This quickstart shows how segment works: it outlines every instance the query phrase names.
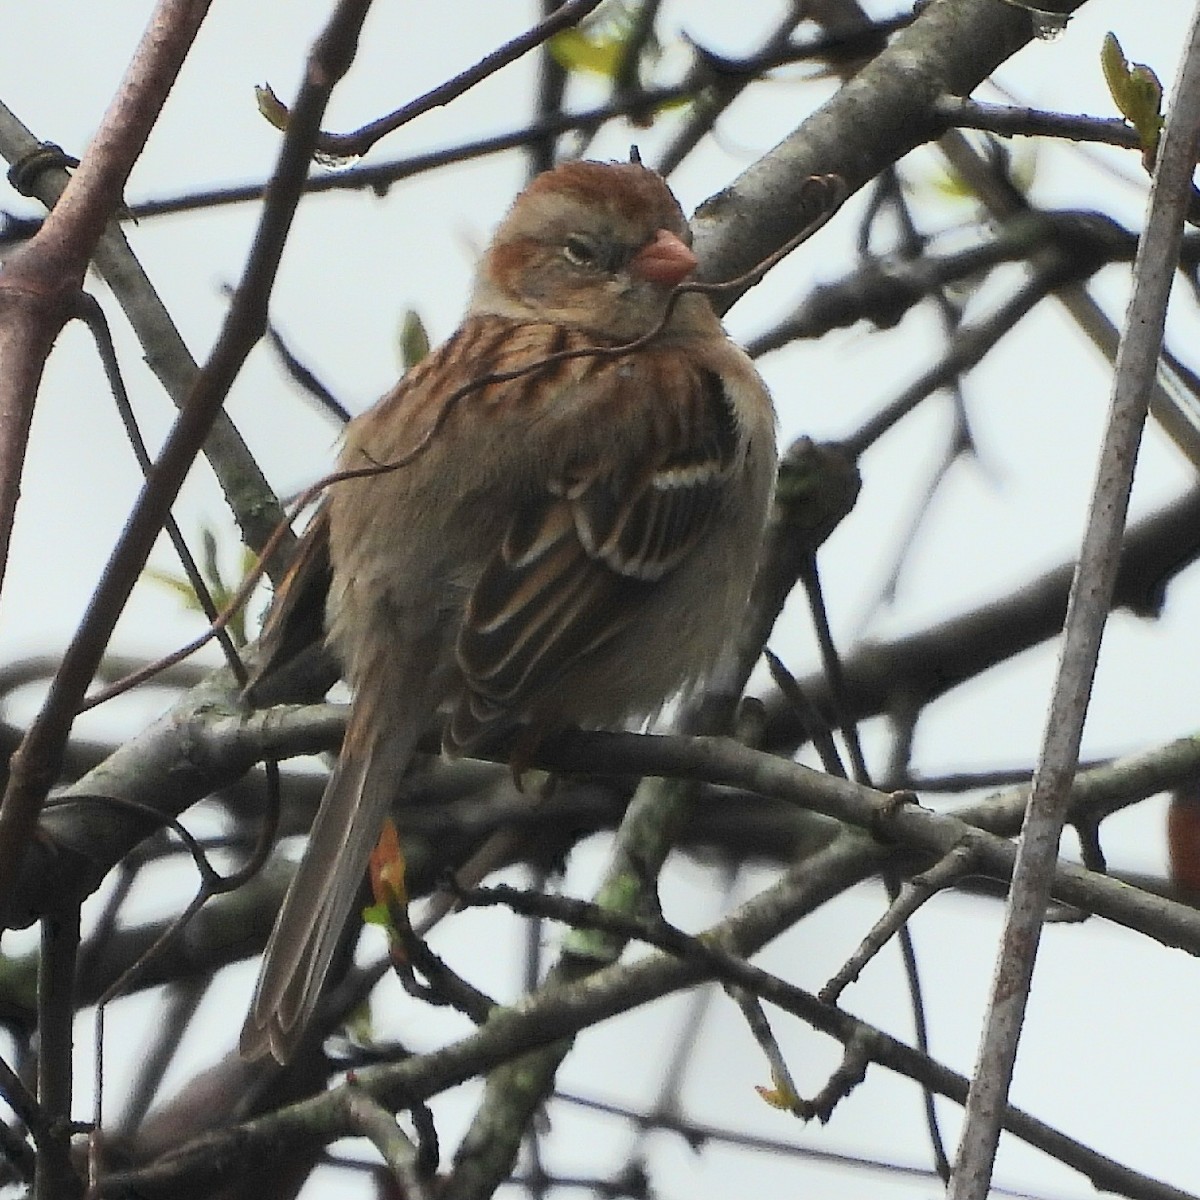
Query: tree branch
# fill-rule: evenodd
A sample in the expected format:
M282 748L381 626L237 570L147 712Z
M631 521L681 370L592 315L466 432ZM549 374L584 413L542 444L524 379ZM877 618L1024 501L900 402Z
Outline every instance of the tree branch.
M0 412L9 418L0 431L0 571L4 564L23 462L25 439L45 358L77 292L93 250L109 218L119 204L124 183L145 142L206 13L209 0L160 0L120 87L90 147L37 236L8 260L0 284L0 318L6 311L15 322L0 344L6 368L0 372ZM74 709L71 690L81 695L101 655L99 646L84 679L81 672L62 700L49 702L44 729L28 752L16 754L0 812L0 914L6 909L13 872L34 829L40 805L60 759Z
M1109 422L1101 450L1096 484L1068 604L1060 660L1008 900L997 965L957 1157L948 1190L949 1200L986 1200L1000 1128L1000 1113L1009 1088L1064 823L1103 632L1119 572L1120 547L1138 449L1162 340L1167 303L1179 253L1200 132L1200 11L1197 7L1187 50L1177 77L1156 164L1147 223L1136 257L1134 290L1118 354Z

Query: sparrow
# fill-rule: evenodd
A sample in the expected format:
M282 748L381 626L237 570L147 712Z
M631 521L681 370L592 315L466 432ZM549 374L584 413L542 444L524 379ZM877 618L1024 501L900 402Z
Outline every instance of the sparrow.
M450 756L524 747L565 728L605 728L652 715L672 696L701 682L713 668L747 601L776 475L775 420L770 396L748 357L729 340L704 294L677 289L697 266L686 218L663 179L638 163L573 161L540 175L518 196L481 259L466 316L454 334L346 429L339 467L370 470L332 484L305 537L291 580L327 580L326 636L354 693L344 739L303 855L269 940L240 1045L243 1056L289 1060L309 1020L382 823L422 732L438 714L444 719L443 750ZM276 604L279 625L297 606L289 583Z

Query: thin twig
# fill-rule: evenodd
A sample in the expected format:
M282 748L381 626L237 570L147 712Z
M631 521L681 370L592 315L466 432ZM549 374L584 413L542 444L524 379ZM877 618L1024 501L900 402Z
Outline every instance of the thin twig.
M818 573L816 554L806 555L801 564L800 579L808 601L813 627L817 637L823 671L828 684L834 721L845 742L852 769L852 776L857 782L870 785L871 781L858 733L857 724L848 710L844 670L834 641Z
M907 388L842 443L845 453L856 459L929 396L936 391L953 383L958 377L978 364L1022 318L1062 282L1057 269L1040 270L992 313L976 323L960 326L950 339L942 356Z
M39 1138L43 1135L44 1124L41 1110L35 1096L31 1094L20 1076L5 1059L0 1058L0 1096L16 1115L17 1119Z
M805 1119L814 1114L814 1108L800 1096L786 1061L758 997L745 988L727 982L724 989L741 1011L751 1034L768 1063L772 1084L772 1089L756 1088L772 1107L783 1108Z
M654 26L662 0L642 0L632 14L632 25L622 47L622 55L614 79L614 90L617 95L638 95L642 91L640 73L642 56L654 35Z
M955 883L973 868L974 851L968 838L960 845L956 846L937 864L909 881L848 960L817 994L824 1003L836 1004L845 988L858 979L863 969L904 925L918 908L939 891Z
M1137 131L1122 117L1106 118L1048 111L1014 105L988 104L962 97L946 96L936 102L935 111L949 126L986 131L1006 136L1049 137L1067 139L1072 143L1091 142L1138 150L1143 150Z
M934 1171L914 1163L836 1152L820 1146L739 1129L735 1130L694 1119L685 1119L666 1112L647 1114L633 1107L561 1089L553 1093L556 1102L620 1118L649 1133L674 1132L690 1148L718 1145L825 1164L838 1170L843 1180L849 1174L876 1174L881 1181L890 1183L903 1178L932 1182L938 1178ZM992 1194L999 1200L1042 1200L1041 1196L1025 1188L1015 1189L996 1184Z
M22 1134L5 1121L0 1121L0 1157L4 1159L6 1183L18 1182L27 1186L31 1185L36 1171L36 1151Z
M80 929L79 903L66 896L58 911L43 918L38 978L39 1051L38 1056L38 1099L43 1118L42 1139L39 1143L33 1191L33 1200L60 1200L80 1194L79 1181L70 1162L72 1090L74 1056L73 1025L75 1013L75 975Z
M830 724L812 702L783 662L769 649L763 648L763 656L774 681L800 721L806 736L816 750L825 771L829 774L843 778L849 778L832 735Z
M77 314L92 334L118 412L135 457L144 477L148 477L153 465L129 398L106 317L95 299L82 291L76 298ZM219 616L218 609L207 584L173 515L168 514L164 522L164 527L201 609L210 622L215 624ZM246 682L247 674L238 651L223 624L215 634L230 669L242 685Z
M568 0L543 21L482 59L472 67L433 89L385 117L369 123L350 133L336 134L321 131L314 146L318 152L335 159L361 156L383 137L428 111L449 103L483 80L520 58L561 30L571 27L599 5L602 0Z
M563 104L567 86L568 72L556 59L548 43L543 43L538 58L538 77L535 102L536 124L551 120L560 120L563 116ZM529 180L554 166L557 158L556 152L558 128L541 130L526 143L526 150L529 159L528 174ZM547 17L560 7L561 0L541 0L542 17Z
M962 456L975 454L975 443L967 407L963 377L958 377L950 383L951 427L945 450L937 461L914 507L906 529L899 535L890 566L874 600L867 604L858 625L860 632L868 626L879 607L893 599L917 537L930 513L935 498L950 469ZM930 238L919 229L895 166L884 172L872 194L877 210L869 223L864 220L859 244L860 256L871 254L871 234L884 210L899 224L898 253L894 256L904 268L926 261ZM965 304L964 298L939 285L926 292L936 308L944 336L949 338L962 326ZM906 736L894 737L889 774L897 774L907 769L919 707L908 705L910 720L901 725L893 712L893 733L907 729ZM926 1092L926 1106L940 1174L948 1180L950 1166L942 1150L932 1097Z
M350 1082L343 1090L343 1097L349 1122L353 1128L371 1141L382 1156L406 1200L428 1200L430 1194L418 1170L419 1153L417 1148L398 1125L394 1116L369 1095Z
M97 272L113 291L143 349L145 359L176 406L184 405L199 370L179 331L138 259L134 256L114 216L94 248L91 260ZM217 416L203 449L248 546L258 549L278 520L279 504L233 421L223 412ZM17 166L38 153L39 141L0 101L0 153ZM66 171L52 162L23 180L24 189L50 209L57 203L70 179ZM22 241L43 226L39 219L25 222L6 222ZM286 566L281 555L272 576L277 578Z
M743 72L712 69L718 64L727 64L696 45L697 69L694 73L708 78L711 84L697 98L683 126L674 136L659 159L658 168L664 176L672 174L704 137L713 131L717 119L752 82L754 77ZM792 0L788 11L768 37L758 58L771 58L789 44L792 33L806 14L806 6L796 0Z

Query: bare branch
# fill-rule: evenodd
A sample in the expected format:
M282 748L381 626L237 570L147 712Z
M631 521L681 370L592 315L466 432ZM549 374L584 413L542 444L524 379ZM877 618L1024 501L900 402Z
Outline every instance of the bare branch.
M1059 113L1012 105L987 104L957 96L946 96L937 101L936 108L948 125L991 132L1007 136L1053 137L1067 139L1075 143L1092 142L1136 150L1142 149L1138 134L1123 117L1107 118L1068 113Z
M178 330L114 218L93 248L93 261L98 273L113 291L143 347L146 360L175 404L182 407L192 387L199 369ZM214 423L205 444L205 452L248 545L258 550L281 516L280 506L231 419L222 411ZM41 142L0 102L0 154L14 164L26 162L38 154ZM52 209L70 179L59 160L51 159L49 165L41 164L35 174L21 173L26 190ZM30 222L35 233L43 223Z
M1121 541L1138 448L1162 339L1168 297L1177 262L1200 132L1200 7L1176 82L1156 165L1147 223L1136 258L1134 290L1118 355L1109 421L1100 455L1096 485L1068 605L1059 666L1013 877L994 982L957 1158L948 1191L950 1200L983 1200L988 1191L1000 1124L999 1113L1008 1091L1054 869L1103 631L1117 579Z
M392 113L347 134L319 133L315 147L318 152L331 158L356 157L365 154L377 141L426 112L449 103L480 82L526 54L560 31L576 24L599 5L602 0L567 0L537 25L485 57L472 67Z
M872 1061L927 1084L935 1091L961 1103L967 1093L967 1080L883 1033L743 961L746 957L818 900L826 871L822 858L837 859L856 854L862 843L853 848L843 843L793 869L779 882L697 939L683 939L670 954L654 954L631 965L613 965L580 980L545 989L522 1002L520 1010L498 1009L483 1027L466 1038L425 1056L356 1071L355 1084L386 1107L399 1108L436 1094L484 1070L561 1039L612 1015L712 977L733 979L845 1044L855 1042ZM248 1123L201 1137L143 1169L102 1179L101 1196L119 1196L133 1189L147 1198L203 1196L244 1169L247 1162L280 1161L302 1147L311 1147L315 1131L328 1142L349 1132L339 1088ZM1005 1127L1080 1171L1099 1186L1154 1200L1192 1200L1186 1193L1139 1174L1069 1138L1011 1106L1004 1113ZM701 949L680 957L687 944ZM653 941L653 926L642 925Z
M921 905L943 888L951 886L974 868L974 849L968 842L954 847L935 865L910 880L844 966L832 977L818 995L824 1003L836 1004L847 986L858 979L862 971Z
M792 200L804 180L837 165L851 194L912 148L937 136L942 129L934 107L942 94L967 95L999 65L1029 41L1033 34L1027 13L993 0L941 0L922 9L920 16L792 134L699 209L694 220L695 246L704 279L733 278L794 235L805 219ZM754 222L723 220L725 214L754 212ZM719 305L729 308L737 297L727 295ZM854 143L854 153L847 153L847 139Z
M38 987L39 1023L38 1098L42 1119L33 1190L34 1200L59 1200L82 1195L82 1186L70 1163L72 1101L74 993L74 980L80 931L79 903L74 897L66 896L58 910L43 919Z
M350 1084L343 1091L343 1100L351 1128L370 1139L380 1153L407 1200L429 1200L430 1194L417 1170L418 1150L396 1123L396 1118L367 1093Z
M119 204L124 183L145 142L206 13L209 0L160 0L124 79L88 151L36 238L18 251L5 266L0 304L15 318L15 328L5 335L5 370L0 373L0 412L10 415L11 423L0 431L0 548L6 551L24 455L24 441L44 360L82 280L88 261L108 219ZM0 815L0 913L6 909L11 874L36 823L38 810L60 760L74 708L72 689L81 695L102 653L107 634L92 657L86 678L79 677L60 702L50 702L47 722L30 753L15 755ZM24 302L30 295L36 298L28 309Z

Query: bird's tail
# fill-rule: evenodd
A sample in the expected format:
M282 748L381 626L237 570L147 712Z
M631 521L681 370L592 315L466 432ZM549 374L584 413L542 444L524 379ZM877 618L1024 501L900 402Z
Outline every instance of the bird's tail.
M360 696L352 707L339 760L326 786L305 854L290 885L266 947L255 994L238 1045L244 1058L259 1058L269 1053L282 1063L290 1058L313 1012L343 925L351 909L384 817L426 722L409 704L406 719L385 720Z

